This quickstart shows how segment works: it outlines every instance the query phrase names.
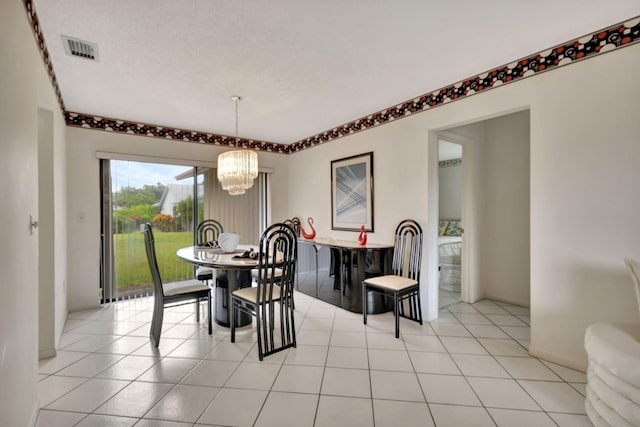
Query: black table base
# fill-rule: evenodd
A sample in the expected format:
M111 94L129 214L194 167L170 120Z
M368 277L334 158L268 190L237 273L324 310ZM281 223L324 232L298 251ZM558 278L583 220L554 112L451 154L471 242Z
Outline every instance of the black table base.
M231 293L236 289L250 287L252 279L251 274L251 270L239 270L231 271L220 269L216 269L216 276L214 319L217 324L226 327L230 327L230 308ZM235 323L237 327L246 326L252 322L252 315L240 311L236 311L235 316ZM232 277L229 276L234 273L235 279Z

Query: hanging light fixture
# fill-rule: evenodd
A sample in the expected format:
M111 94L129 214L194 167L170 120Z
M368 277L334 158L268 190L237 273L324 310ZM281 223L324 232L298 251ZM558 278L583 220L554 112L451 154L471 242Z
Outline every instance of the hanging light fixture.
M238 104L241 99L238 95L231 98L235 103L235 139L236 149L222 153L218 156L217 165L217 176L222 186L223 190L227 190L230 195L237 195L244 194L246 190L252 187L254 179L258 176L258 157L256 151L238 147Z

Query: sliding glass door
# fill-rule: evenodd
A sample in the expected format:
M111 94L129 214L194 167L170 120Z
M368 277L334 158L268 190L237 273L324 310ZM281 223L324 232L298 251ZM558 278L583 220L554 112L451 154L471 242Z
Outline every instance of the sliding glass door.
M194 231L200 221L211 218L219 221L226 231L238 232L242 236L241 244L257 244L260 234L269 222L268 205L268 178L262 172L254 185L244 196L230 196L220 188L214 168L183 166L126 160L102 159L101 163L102 201L102 260L101 270L102 303L152 294L153 285L146 255L142 230L146 222L153 226L159 268L163 283L193 279L194 266L177 258L176 252L179 248L194 245Z
M165 282L179 281L191 278L193 273L191 266L177 259L174 254L178 248L192 245L194 225L202 216L202 209L193 210L203 206L203 185L194 181L194 167L115 160L103 160L103 301L106 302L153 293L153 286L145 250L142 230L145 223L153 224L156 249L161 276Z

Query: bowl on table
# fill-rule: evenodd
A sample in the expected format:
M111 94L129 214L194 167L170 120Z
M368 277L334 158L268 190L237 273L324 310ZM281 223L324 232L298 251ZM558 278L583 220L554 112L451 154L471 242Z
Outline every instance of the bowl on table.
M240 235L237 233L230 233L224 232L226 233L221 233L218 237L218 245L224 252L229 253L233 253L237 248L240 242Z

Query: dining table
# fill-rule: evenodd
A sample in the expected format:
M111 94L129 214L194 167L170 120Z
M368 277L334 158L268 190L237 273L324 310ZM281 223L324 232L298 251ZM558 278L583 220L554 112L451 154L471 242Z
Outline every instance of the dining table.
M258 268L258 259L242 256L250 250L257 254L258 247L253 245L240 245L232 252L225 252L220 247L191 246L178 249L176 254L181 259L192 264L209 267L216 269L216 287L214 317L216 323L222 326L229 327L230 323L231 294L234 290L252 286L251 270ZM251 323L252 317L245 313L238 311L234 320L236 326L245 326Z

